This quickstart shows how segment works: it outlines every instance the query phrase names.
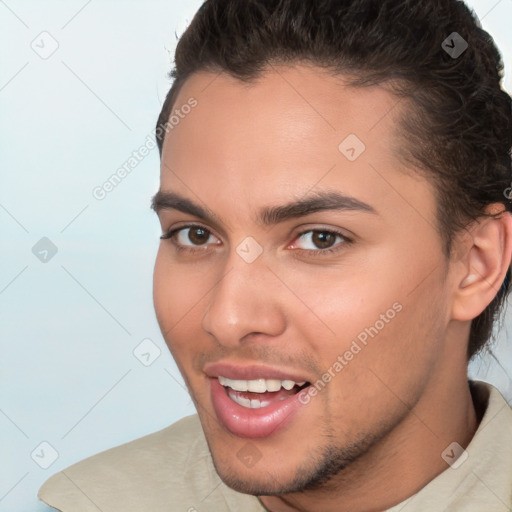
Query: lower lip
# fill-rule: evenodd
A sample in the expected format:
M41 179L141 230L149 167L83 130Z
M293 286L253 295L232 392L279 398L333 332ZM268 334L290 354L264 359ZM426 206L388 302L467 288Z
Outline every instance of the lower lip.
M209 378L213 407L220 422L228 431L237 436L249 438L261 438L270 436L289 424L292 419L303 405L299 399L300 396L307 388L283 400L276 401L263 408L252 409L241 406L235 402L228 396L225 388L220 383L217 378Z

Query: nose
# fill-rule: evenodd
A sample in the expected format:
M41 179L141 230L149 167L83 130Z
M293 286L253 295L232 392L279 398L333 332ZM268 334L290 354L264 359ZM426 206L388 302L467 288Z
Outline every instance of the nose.
M238 345L249 338L251 334L265 335L271 337L280 335L286 329L286 319L282 307L283 303L280 299L280 282L267 266L262 257L251 263L246 262L234 252L224 268L224 273L212 291L202 322L203 329L217 340L220 344L233 347Z

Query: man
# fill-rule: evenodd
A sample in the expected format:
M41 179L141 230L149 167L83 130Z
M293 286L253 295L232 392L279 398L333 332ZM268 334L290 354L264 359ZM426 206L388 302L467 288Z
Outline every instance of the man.
M510 185L512 133L510 98L500 87L501 59L491 39L460 0L356 0L210 0L205 2L177 46L173 85L163 107L156 130L161 152L161 186L152 203L164 230L154 273L154 302L161 329L199 412L164 430L87 459L52 477L41 489L40 498L62 511L257 511L288 512L509 511L512 506L512 411L496 389L482 382L468 382L467 361L485 346L507 290L506 277L512 254L512 220L506 190Z

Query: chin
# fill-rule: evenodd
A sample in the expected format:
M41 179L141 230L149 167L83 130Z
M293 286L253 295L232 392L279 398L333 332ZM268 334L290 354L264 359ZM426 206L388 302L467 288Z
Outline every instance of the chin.
M297 452L294 452L295 461L290 461L290 467L283 466L284 453L279 459L279 468L274 464L264 465L264 458L252 468L241 469L238 460L231 461L223 451L218 456L211 450L214 466L219 476L227 486L240 493L258 496L267 496L282 495L312 490L316 490L328 488L336 481L341 484L346 469L368 452L381 436L374 434L366 434L348 445L342 446L333 443L319 447L315 450L303 453L299 460L305 461L297 464Z
M255 468L247 470L247 475L241 475L239 471L235 471L231 468L227 468L223 471L217 469L217 473L226 485L239 493L257 496L266 496L281 495L299 491L304 488L302 484L296 481L296 477L288 478L284 478L277 480L264 469L260 469L255 473Z

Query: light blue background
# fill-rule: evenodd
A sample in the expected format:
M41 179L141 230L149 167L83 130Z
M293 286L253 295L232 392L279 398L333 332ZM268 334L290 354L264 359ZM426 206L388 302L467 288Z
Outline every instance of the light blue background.
M159 331L152 307L152 272L160 231L156 217L149 209L150 198L158 186L159 162L156 148L101 202L93 197L92 190L107 180L144 142L153 129L163 99L170 85L166 77L176 43L175 32L180 35L202 2L197 0L135 1L0 1L0 137L1 143L0 230L2 242L0 273L0 454L0 511L13 512L50 510L37 502L36 493L43 481L57 471L86 456L162 428L195 410ZM481 0L471 2L505 55L508 89L512 91L512 37L509 22L512 17L512 1ZM504 369L487 359L472 367L471 374L494 383L512 399L512 341L503 330L496 352ZM144 366L132 353L142 340L149 338L162 354L149 366ZM57 247L58 253L47 263L40 262L30 251L39 239L47 236ZM54 38L59 48L45 60L31 48L32 40L48 51ZM40 448L40 442L48 442L60 455L47 470L37 465L49 461L50 448ZM52 36L39 36L45 30Z

